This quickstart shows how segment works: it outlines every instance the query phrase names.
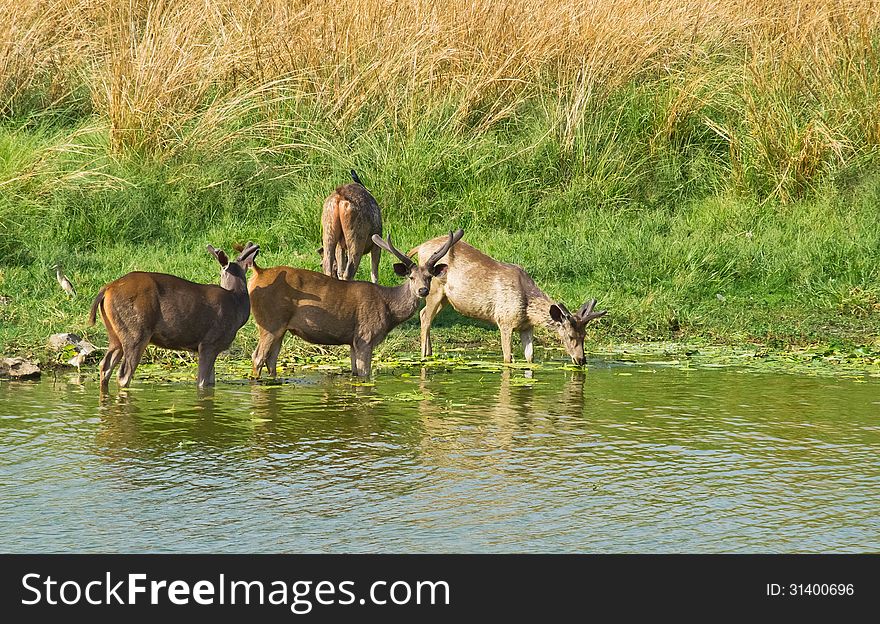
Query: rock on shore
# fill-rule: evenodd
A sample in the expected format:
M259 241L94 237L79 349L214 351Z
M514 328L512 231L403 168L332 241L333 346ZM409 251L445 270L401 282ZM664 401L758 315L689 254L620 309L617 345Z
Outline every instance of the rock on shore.
M38 366L34 363L20 357L13 358L4 358L0 359L0 378L19 379L28 379L40 377L41 372Z

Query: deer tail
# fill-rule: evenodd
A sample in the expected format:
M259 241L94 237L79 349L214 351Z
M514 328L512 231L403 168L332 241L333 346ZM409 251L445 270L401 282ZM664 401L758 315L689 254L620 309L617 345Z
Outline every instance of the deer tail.
M358 176L355 170L351 168L350 173L353 181L358 184L365 186Z
M90 311L88 325L91 326L95 325L97 311L102 302L103 302L106 290L106 286L100 289L97 295L92 304Z

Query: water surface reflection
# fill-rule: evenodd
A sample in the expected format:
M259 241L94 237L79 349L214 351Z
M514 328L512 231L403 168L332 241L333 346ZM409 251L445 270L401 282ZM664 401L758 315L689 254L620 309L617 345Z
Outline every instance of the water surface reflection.
M878 381L747 374L739 371L596 366L588 371L408 371L405 377L380 374L372 385L355 385L349 377L313 374L276 385L235 383L199 394L191 385L137 383L128 391L99 397L95 382L86 376L32 384L0 383L0 547L5 551L116 551L475 552L576 551L580 552L863 551L880 549L878 442L880 395Z

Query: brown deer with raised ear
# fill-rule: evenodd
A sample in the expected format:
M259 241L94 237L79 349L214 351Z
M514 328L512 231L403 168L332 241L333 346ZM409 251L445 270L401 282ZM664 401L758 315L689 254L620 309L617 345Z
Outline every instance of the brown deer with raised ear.
M447 253L444 260L448 267L443 275L433 283L425 305L420 314L422 357L432 356L430 328L433 319L447 302L462 315L495 323L500 329L504 362L512 363L512 336L514 331L519 333L527 363L533 361L533 330L535 326L546 326L557 333L564 347L575 364L583 365L585 361L584 352L585 326L591 321L605 315L607 310L595 311L596 299L589 300L574 315L561 303L554 301L544 293L521 267L497 261L466 243L461 243ZM442 239L436 238L409 251L409 256L429 257L442 247Z
M214 365L219 353L229 348L236 334L249 318L250 305L246 284L246 272L259 251L259 246L249 242L233 263L223 251L207 246L221 266L220 285L197 284L169 274L146 272L131 272L101 288L91 307L89 324L94 325L99 308L108 336L108 349L100 364L101 389L106 390L114 368L121 361L118 380L120 387L128 387L148 343L174 350L185 350L198 353L198 387L215 384Z
M371 253L371 281L378 284L378 272L381 250L372 240L373 235L382 236L382 220L379 205L363 184L355 171L351 170L353 182L339 187L325 200L322 215L322 238L323 246L318 251L322 256L322 268L323 274L345 280L353 280L358 269L363 255Z
M410 318L416 312L420 299L429 294L432 280L447 269L437 261L462 238L463 231L459 230L445 238L434 253L418 265L393 246L389 237L387 241L373 234L373 243L400 259L394 266L395 274L407 279L397 287L387 287L364 281L343 281L312 271L284 266L263 268L253 265L253 275L248 284L254 318L259 330L259 343L252 356L254 377L259 377L265 365L273 378L277 373L277 361L284 336L288 331L311 343L327 345L351 345L351 374L358 376L370 376L373 349L383 341L392 329Z

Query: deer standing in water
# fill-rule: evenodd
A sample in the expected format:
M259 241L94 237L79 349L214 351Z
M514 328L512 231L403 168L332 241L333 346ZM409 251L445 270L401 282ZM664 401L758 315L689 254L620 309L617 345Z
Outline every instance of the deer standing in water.
M248 284L254 318L259 330L259 343L252 356L254 377L259 377L265 364L271 377L277 375L277 361L284 336L288 331L311 343L327 345L351 345L351 373L356 376L370 376L373 349L383 341L392 329L410 318L415 312L421 299L429 294L432 280L445 272L446 266L438 263L439 259L462 238L463 230L443 238L436 251L417 264L387 241L376 235L372 237L375 244L398 258L394 268L396 274L408 279L394 288L361 281L342 281L317 272L285 266L263 268L253 265L253 275Z
M430 328L433 319L447 302L462 315L495 323L499 327L504 363L512 363L512 336L514 331L519 333L527 363L533 361L533 331L535 326L546 326L557 333L564 347L575 364L584 365L584 349L585 327L591 321L605 315L607 311L594 311L596 299L589 300L574 315L561 303L554 301L544 293L521 267L497 261L468 244L462 243L447 252L444 261L448 268L432 285L424 307L420 313L422 357L432 356ZM411 250L408 255L422 258L430 256L442 248L442 239L435 238Z
M120 361L119 386L128 387L148 343L172 350L185 350L198 353L198 384L199 388L215 384L214 365L219 353L229 348L237 332L249 318L250 306L246 283L246 272L259 251L259 246L248 243L233 263L223 251L208 245L207 249L221 265L220 285L197 284L169 274L145 272L131 272L101 288L91 307L88 325L94 325L99 308L110 342L100 365L101 390L106 390L114 368Z
M322 215L322 237L323 247L318 250L322 257L323 274L345 280L353 280L360 264L362 255L371 254L371 282L377 283L381 249L373 243L372 235L382 236L382 221L380 208L373 196L365 187L354 170L350 170L353 182L339 187L325 200Z

